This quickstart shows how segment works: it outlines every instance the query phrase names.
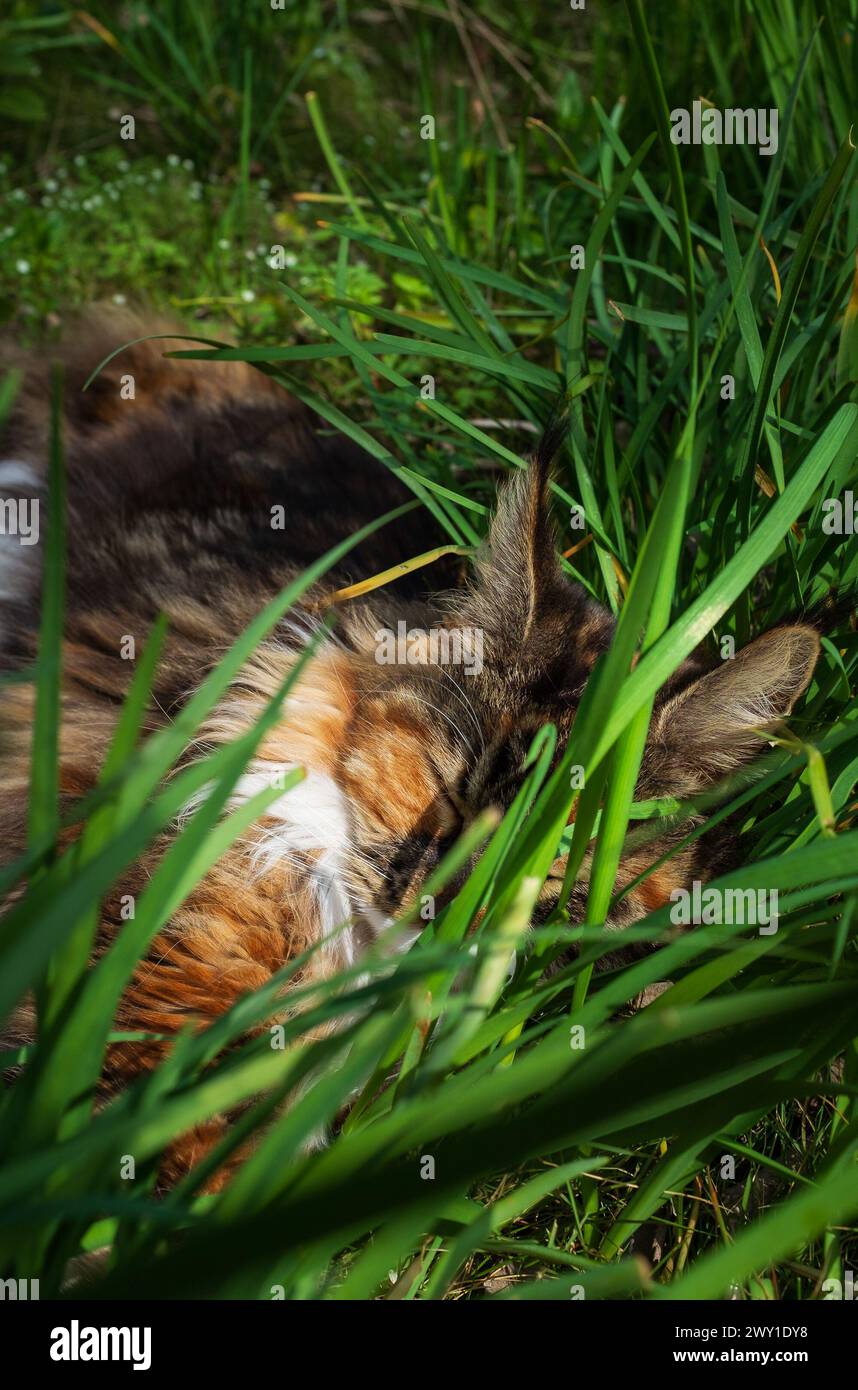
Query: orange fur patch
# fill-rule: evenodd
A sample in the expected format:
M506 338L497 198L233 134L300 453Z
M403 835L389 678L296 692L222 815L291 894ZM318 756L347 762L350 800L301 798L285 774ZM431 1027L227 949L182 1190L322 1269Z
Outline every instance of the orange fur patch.
M666 905L670 900L670 894L677 885L676 881L665 872L655 871L641 882L634 891L639 900L643 903L648 913L656 910Z
M366 812L396 840L415 833L434 834L438 828L436 811L439 783L427 759L425 727L416 723L415 718L398 703L380 696L367 702L353 731L352 748L343 762L341 783L348 799L360 799Z

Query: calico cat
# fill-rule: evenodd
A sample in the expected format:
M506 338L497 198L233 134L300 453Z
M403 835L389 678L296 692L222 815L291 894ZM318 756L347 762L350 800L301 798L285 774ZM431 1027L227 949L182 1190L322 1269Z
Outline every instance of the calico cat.
M613 618L565 576L558 562L549 507L549 466L555 441L547 440L529 468L503 485L486 546L467 580L448 559L339 608L340 622L319 648L238 786L236 799L247 798L281 769L303 766L307 778L278 799L195 888L151 947L121 1002L117 1028L171 1034L190 1020L207 1025L315 941L326 940L302 976L305 981L347 965L414 896L464 824L485 807L510 805L532 737L550 719L562 751L594 663L612 640ZM92 368L121 342L164 328L102 316L77 330L65 355L65 440L67 483L67 607L63 661L61 793L64 812L94 785L135 663L123 659L123 640L132 634L139 650L158 612L168 615L169 633L149 717L150 730L170 720L247 623L295 574L362 525L412 498L392 471L325 427L267 378L244 364L203 364L164 359L164 342L140 343L116 357L84 394L80 388ZM701 653L686 660L657 696L635 799L693 796L760 752L759 728L786 716L810 681L820 648L817 618L783 622L713 669ZM321 597L444 541L422 507L383 527L351 551L261 645L186 752L188 760L249 730L318 626L314 605ZM24 850L34 687L18 682L3 689L0 707L0 841L9 860ZM39 612L39 548L0 534L0 667L17 670L33 661ZM44 499L48 414L46 379L37 368L27 373L0 455L0 497ZM709 878L731 862L730 835L720 828L682 850L621 898L610 923L623 928L669 900L672 889ZM479 633L482 658L468 671L426 655L419 665L379 659L381 635L400 632L399 624L425 632ZM99 950L123 929L121 896L140 892L170 837L164 835L104 901ZM104 1074L105 1095L158 1062L161 1044L126 1043L110 1047ZM172 1147L161 1180L174 1182L222 1135L226 1119L212 1119ZM682 835L667 831L653 845L623 857L617 887L626 886ZM8 1022L7 1042L30 1041L35 1019L27 1006ZM541 914L557 901L564 862L559 860L541 895ZM572 920L582 920L587 873L569 902ZM272 528L272 508L284 507L285 529ZM119 387L131 376L134 399Z

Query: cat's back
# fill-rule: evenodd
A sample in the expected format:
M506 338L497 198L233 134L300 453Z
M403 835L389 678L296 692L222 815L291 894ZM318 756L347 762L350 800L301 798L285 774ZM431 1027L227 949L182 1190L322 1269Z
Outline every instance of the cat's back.
M216 655L290 578L371 520L414 499L390 469L332 430L265 375L244 363L195 362L166 358L164 352L190 344L149 335L170 333L171 325L102 311L85 319L55 353L45 352L28 364L0 451L0 495L14 492L22 505L35 503L44 521L48 507L45 489L49 444L49 361L63 361L63 430L67 495L67 633L111 655L124 635L143 637L157 612L166 611L174 629ZM0 557L0 642L6 667L29 659L38 622L41 546L6 535ZM443 540L421 507L359 544L338 564L332 580L345 584L388 567ZM109 360L85 391L84 384L98 365L124 343L130 345ZM18 366L16 353L6 350L6 365Z

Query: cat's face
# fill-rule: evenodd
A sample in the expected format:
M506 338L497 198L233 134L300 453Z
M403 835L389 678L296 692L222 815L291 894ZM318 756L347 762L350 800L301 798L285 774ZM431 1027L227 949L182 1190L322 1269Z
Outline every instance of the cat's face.
M564 576L557 561L548 507L545 462L506 486L473 587L447 601L440 624L460 637L458 647L418 626L420 613L397 609L395 596L346 620L361 658L356 699L336 777L352 810L352 841L347 872L353 898L387 920L412 901L459 831L484 808L508 809L521 783L525 756L537 731L550 721L558 731L557 758L562 755L593 665L612 640L613 618ZM811 679L820 639L811 624L793 623L772 630L714 668L698 657L688 658L657 696L634 799L693 796L765 749L758 730L786 715ZM729 863L730 845L723 835L708 834L644 879L615 907L610 923L621 927L668 901L672 891L720 871ZM616 888L625 888L687 833L687 824L643 848L630 847L623 856ZM556 903L564 863L558 859L541 896L540 918ZM588 862L568 904L573 921L584 917Z

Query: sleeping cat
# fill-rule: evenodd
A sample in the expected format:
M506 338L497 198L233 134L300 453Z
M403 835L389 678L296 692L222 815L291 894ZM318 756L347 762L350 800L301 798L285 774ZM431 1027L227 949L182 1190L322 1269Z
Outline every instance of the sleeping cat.
M411 901L460 830L480 809L510 805L533 734L551 720L562 751L593 664L612 640L612 617L563 574L557 559L547 496L551 443L502 488L487 542L467 583L449 558L342 606L334 633L324 640L238 786L236 798L247 798L285 768L303 766L307 778L276 801L193 891L148 951L122 1001L117 1027L171 1034L190 1019L209 1023L312 943L329 937L302 978L353 962L377 932ZM117 356L85 394L80 386L111 349L147 330L103 315L78 329L66 357L64 431L68 495L68 560L62 725L61 796L64 813L95 783L135 663L122 657L129 634L140 650L157 613L168 614L169 633L148 727L168 721L254 615L298 572L360 526L412 498L393 472L323 426L270 380L244 364L201 364L164 359L165 343L142 343ZM700 654L686 660L658 695L635 799L696 794L760 751L758 729L788 713L811 679L820 646L816 619L785 622L713 669ZM188 759L251 728L317 625L315 600L444 541L422 507L383 528L351 551L263 643L207 721ZM0 534L0 667L14 670L32 662L39 619L39 547ZM9 860L24 850L33 686L19 683L4 688L0 708L0 841ZM0 454L0 498L44 498L49 402L45 377L35 368L26 377ZM672 890L712 876L731 861L727 832L713 831L669 860L623 897L610 922L621 928L668 901ZM480 660L450 665L429 643L417 665L391 658L387 635L411 631L477 634ZM160 1059L160 1044L126 1043L110 1048L103 1082L108 1093ZM163 1182L175 1181L221 1135L226 1120L212 1119L174 1146L164 1163ZM121 895L141 891L167 836L111 892L102 910L101 945L122 929ZM617 886L622 888L672 843L667 830L655 844L623 858ZM35 1023L28 1006L9 1022L7 1041L30 1041ZM560 860L542 892L540 915L557 901L563 865ZM582 919L587 873L569 901L572 920ZM283 530L271 525L277 507L285 508Z

